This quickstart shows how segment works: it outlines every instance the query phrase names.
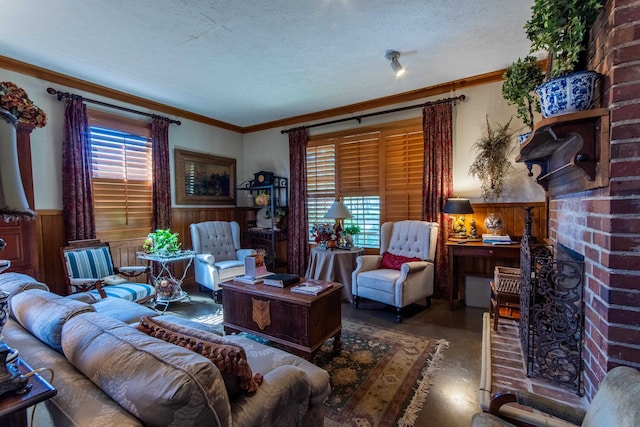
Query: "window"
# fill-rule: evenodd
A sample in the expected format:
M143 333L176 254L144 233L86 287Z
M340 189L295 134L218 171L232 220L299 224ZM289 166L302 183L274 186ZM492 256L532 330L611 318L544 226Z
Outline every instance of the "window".
M352 214L352 218L345 220L345 224L359 225L361 233L354 239L358 247L377 248L380 244L379 228L383 222L407 219L422 219L423 137L421 119L414 119L360 130L311 137L307 151L307 165L309 225L327 221L324 216L333 201L341 198Z
M150 124L101 112L91 111L89 117L92 164L92 180L94 211L97 237L104 240L110 240L145 236L150 232L152 225L152 157L150 131Z

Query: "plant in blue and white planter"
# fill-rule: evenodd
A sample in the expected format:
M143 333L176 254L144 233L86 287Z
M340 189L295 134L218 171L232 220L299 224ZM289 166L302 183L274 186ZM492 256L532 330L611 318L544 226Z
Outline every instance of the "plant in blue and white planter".
M594 92L595 84L600 74L593 71L579 71L568 75L557 77L537 87L536 91L540 98L542 113L544 117L549 117L581 111L588 110L591 106Z
M535 90L539 94L543 117L549 117L591 109L595 86L599 75L593 71L579 71L578 65L586 62L583 55L586 50L589 29L603 6L604 0L535 0L532 10L532 15L524 27L528 38L531 42L531 54L543 50L549 51L549 61L546 81Z

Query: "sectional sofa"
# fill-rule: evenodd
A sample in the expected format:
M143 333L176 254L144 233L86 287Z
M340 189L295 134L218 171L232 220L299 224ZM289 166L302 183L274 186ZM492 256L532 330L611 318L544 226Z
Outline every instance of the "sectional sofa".
M171 315L158 316L157 312L144 306L120 299L96 300L86 294L64 297L51 293L46 285L21 273L0 273L0 289L11 293L10 317L2 332L4 341L13 348L18 349L20 357L33 368L51 368L55 374L52 383L58 394L45 402L52 425L59 426L290 426L323 426L323 403L330 391L329 373L301 358L241 336L221 337L206 325ZM229 367L243 367L241 375Z

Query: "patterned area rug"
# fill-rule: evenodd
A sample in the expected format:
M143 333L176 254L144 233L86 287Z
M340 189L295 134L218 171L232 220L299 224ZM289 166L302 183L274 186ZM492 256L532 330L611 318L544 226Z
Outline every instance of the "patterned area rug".
M448 344L445 340L435 340L351 321L343 320L342 340L343 348L339 355L332 354L332 339L323 345L316 355L314 363L330 372L332 391L325 404L325 426L333 427L344 426L362 427L375 426L413 426L427 396L432 378L438 368Z

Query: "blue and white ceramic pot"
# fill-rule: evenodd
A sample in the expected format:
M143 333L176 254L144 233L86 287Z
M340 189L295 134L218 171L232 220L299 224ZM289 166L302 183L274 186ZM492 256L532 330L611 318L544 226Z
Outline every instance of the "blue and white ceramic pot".
M544 117L549 117L587 110L590 108L593 97L595 84L600 74L593 71L580 71L568 75L556 78L537 87L536 91L540 98L541 108Z
M527 140L527 139L531 134L531 132L526 132L528 133L519 134L517 137L519 144L521 144Z

